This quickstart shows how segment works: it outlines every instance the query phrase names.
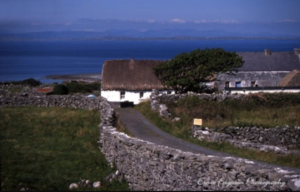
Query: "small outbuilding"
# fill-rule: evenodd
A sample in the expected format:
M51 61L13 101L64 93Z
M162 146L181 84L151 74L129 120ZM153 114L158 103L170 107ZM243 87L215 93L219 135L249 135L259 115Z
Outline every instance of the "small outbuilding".
M163 62L165 61L160 60L135 60L132 58L129 60L113 60L105 61L102 71L101 96L105 98L110 102L132 102L133 104L137 104L145 100L149 99L153 89L155 89L162 93L174 93L174 91L167 89L161 82L153 72L153 68Z

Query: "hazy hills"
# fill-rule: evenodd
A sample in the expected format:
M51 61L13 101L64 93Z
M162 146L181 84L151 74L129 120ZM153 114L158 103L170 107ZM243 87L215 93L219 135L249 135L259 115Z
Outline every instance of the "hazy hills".
M79 39L143 39L172 38L179 39L202 38L300 38L300 22L288 21L272 22L268 23L258 22L244 22L204 21L199 23L191 22L165 22L143 21L111 20L78 19L74 21L68 22L49 23L49 22L0 22L0 40L42 40Z
M177 39L188 39L211 38L300 38L300 36L286 35L275 35L271 33L263 33L265 32L257 33L227 32L223 30L207 30L201 31L193 29L164 29L162 30L148 30L144 31L132 30L109 30L101 32L85 31L47 31L39 32L17 33L6 33L0 34L0 40L78 40L113 39L166 39L170 38Z

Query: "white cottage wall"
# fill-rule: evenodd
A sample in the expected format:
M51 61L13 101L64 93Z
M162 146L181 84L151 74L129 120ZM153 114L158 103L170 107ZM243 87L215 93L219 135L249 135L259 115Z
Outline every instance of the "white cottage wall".
M105 98L110 102L123 102L127 101L132 102L136 105L137 104L148 99L150 99L150 94L151 96L152 91L149 90L145 91L124 91L125 93L124 98L121 99L121 91L119 90L101 90L101 96ZM167 91L160 91L160 93L164 93L167 94ZM140 93L143 92L143 96L141 97L140 98ZM172 91L171 94L174 94L174 91Z
M137 104L144 100L149 99L152 91L124 91L125 93L124 98L121 99L121 91L119 90L101 90L101 96L105 98L110 102L123 102L127 101L132 102L136 105ZM143 92L143 96L141 98L140 96L140 92Z

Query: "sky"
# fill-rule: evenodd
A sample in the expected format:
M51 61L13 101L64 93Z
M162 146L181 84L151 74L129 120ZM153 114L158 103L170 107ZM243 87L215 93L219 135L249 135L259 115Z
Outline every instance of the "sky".
M36 26L40 26L39 30L44 29L46 25L52 25L59 29L58 25L73 26L75 22L78 30L81 28L87 30L94 24L95 26L95 21L102 22L106 22L105 29L109 28L108 22L112 23L111 28L116 28L117 22L126 22L134 28L139 26L133 23L140 23L140 29L150 29L145 24L158 24L162 27L164 23L181 25L194 24L194 25L216 23L225 24L264 23L270 24L271 23L279 24L286 23L291 27L287 30L299 30L300 22L300 0L0 0L0 29L10 31L14 29L19 30L26 27L29 29L27 25L31 25L31 30L38 30ZM85 21L86 25L81 24ZM100 30L99 26L96 30Z

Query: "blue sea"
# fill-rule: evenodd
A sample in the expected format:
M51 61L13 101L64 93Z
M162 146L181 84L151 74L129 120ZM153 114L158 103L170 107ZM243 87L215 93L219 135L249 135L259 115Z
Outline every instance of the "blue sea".
M246 52L263 52L266 48L272 51L292 51L296 48L300 48L300 40L161 40L149 41L145 40L141 41L134 41L20 41L0 42L0 81L14 81L23 80L29 78L34 78L44 83L60 82L57 80L46 79L46 75L69 74L78 74L101 73L103 64L106 60L121 59L149 59L168 60L183 52L189 52L196 49L215 48L221 47L227 51Z

